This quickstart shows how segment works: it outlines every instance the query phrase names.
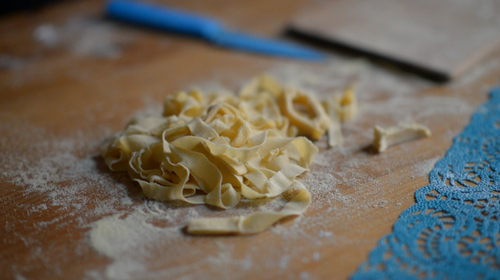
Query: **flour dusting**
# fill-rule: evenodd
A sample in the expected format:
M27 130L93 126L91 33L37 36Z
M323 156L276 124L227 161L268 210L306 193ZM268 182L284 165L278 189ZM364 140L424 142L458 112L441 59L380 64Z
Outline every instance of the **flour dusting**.
M312 193L312 203L305 215L277 224L259 238L251 236L221 237L194 237L184 234L183 227L191 218L244 215L257 211L281 209L287 202L286 198L245 201L233 209L222 211L205 206L193 206L180 203L164 203L146 199L138 186L132 183L126 174L109 172L99 155L98 148L106 136L110 134L109 128L90 117L84 121L96 126L91 131L83 130L63 137L52 134L27 122L16 120L5 114L0 114L0 132L11 137L0 139L0 157L1 177L9 190L22 196L24 202L15 205L13 201L2 200L3 205L22 208L24 215L16 218L7 215L4 228L8 234L0 233L5 243L18 244L22 250L29 251L25 267L12 267L15 278L22 279L24 274L44 271L45 276L60 273L70 264L52 262L50 250L60 245L57 238L43 245L39 238L41 232L52 231L62 238L72 235L70 229L78 228L78 234L70 236L76 242L65 248L65 254L89 255L109 262L105 270L87 271L85 276L90 279L198 279L208 276L231 280L236 274L248 278L257 277L264 271L274 278L303 279L315 279L314 274L303 271L301 264L329 262L326 253L330 245L348 248L363 246L371 248L379 240L366 235L365 221L374 215L387 214L388 219L395 219L403 209L402 205L411 205L414 191L403 194L401 201L391 201L391 195L399 192L402 185L410 185L415 190L421 187L413 180L427 175L439 158L420 155L416 158L406 158L406 150L422 145L436 154L444 153L423 140L399 146L387 154L375 155L369 152L373 124L385 125L407 120L418 121L432 128L437 119L456 124L466 123L477 104L469 104L463 96L479 93L470 91L471 85L486 75L488 71L478 71L449 86L459 90L457 94L440 95L426 94L436 86L411 75L395 74L379 68L365 61L332 58L326 65L298 65L283 62L268 71L280 81L313 92L321 99L353 83L357 85L361 114L343 126L344 145L336 149L327 149L325 139L318 141L319 153L311 167L311 171L299 179ZM145 99L145 114L157 113L158 106ZM393 172L402 168L408 170L412 178L399 177ZM346 235L344 230L356 228L357 236ZM460 126L449 131L449 138L459 132ZM270 240L275 245L270 249L263 240ZM212 83L211 88L220 86Z
M133 36L125 36L120 32L118 27L114 24L106 21L78 16L73 16L63 24L59 26L50 23L46 23L39 26L33 31L33 39L48 48L54 48L60 46L77 55L81 56L110 59L116 59L122 56L123 47L131 42Z
M412 173L412 177L422 177L427 176L434 167L437 162L440 158L441 157L435 157L430 159L421 162L414 166L413 172Z

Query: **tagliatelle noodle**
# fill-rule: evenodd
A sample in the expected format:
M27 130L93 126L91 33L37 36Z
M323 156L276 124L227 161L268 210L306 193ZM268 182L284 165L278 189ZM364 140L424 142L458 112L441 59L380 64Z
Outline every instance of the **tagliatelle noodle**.
M147 197L161 201L181 200L193 204L207 204L226 209L233 207L239 203L242 197L249 199L278 196L287 193L292 197L280 212L258 212L245 216L225 218L206 218L189 221L187 232L193 234L257 233L264 230L282 218L303 213L308 207L311 197L307 190L296 178L307 171L318 149L306 136L312 139L319 139L330 125L329 118L319 102L313 96L294 89L286 89L268 76L261 76L252 81L240 91L239 96L222 93L202 94L198 91L183 92L167 97L165 102L163 116L135 117L122 132L118 133L103 146L101 152L109 168L114 171L127 171L132 179L138 183Z
M349 120L353 118L357 113L358 108L356 95L354 90L355 86L351 85L346 89L342 95L336 95L335 97L337 100L339 116L341 122L344 122Z
M354 86L350 85L342 94L334 94L322 102L323 106L325 109L330 119L330 123L327 131L328 141L327 143L330 148L341 145L343 141L343 137L341 129L341 123L349 120L353 118L356 114L358 109L357 104L357 99L354 90Z
M327 143L330 148L341 145L343 141L343 137L341 129L341 123L339 113L339 106L332 97L323 102L323 104L330 118L330 124L327 131L328 141Z
M390 127L386 129L376 125L374 128L374 139L372 145L376 148L378 152L382 152L392 146L397 145L409 141L424 137L429 137L431 133L430 129L423 125L415 122L411 122L409 123L405 123Z

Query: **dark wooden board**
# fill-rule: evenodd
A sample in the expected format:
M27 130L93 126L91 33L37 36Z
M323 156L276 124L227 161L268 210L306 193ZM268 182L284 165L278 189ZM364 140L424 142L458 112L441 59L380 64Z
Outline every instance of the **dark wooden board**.
M489 53L500 46L500 2L483 0L471 1L440 0L436 1L406 0L343 0L341 1L320 1L310 5L291 22L291 30L295 33L322 40L338 46L351 48L362 53L385 59L410 68L437 80L445 80L459 76Z

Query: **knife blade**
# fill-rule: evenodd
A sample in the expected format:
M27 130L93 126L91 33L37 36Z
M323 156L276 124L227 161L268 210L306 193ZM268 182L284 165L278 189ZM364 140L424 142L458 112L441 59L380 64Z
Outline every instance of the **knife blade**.
M216 20L199 15L163 6L127 0L110 0L106 6L106 15L112 18L132 23L205 39L213 44L221 47L235 49L247 52L252 52L275 56L287 57L305 60L316 61L322 61L326 59L325 55L314 50L295 44L259 37L229 30Z

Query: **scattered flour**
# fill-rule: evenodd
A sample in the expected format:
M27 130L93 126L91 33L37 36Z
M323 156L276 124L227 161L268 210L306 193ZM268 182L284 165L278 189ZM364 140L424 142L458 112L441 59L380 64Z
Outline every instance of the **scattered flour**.
M312 203L305 215L277 225L257 239L250 236L226 237L192 237L184 234L182 227L189 219L211 216L230 216L247 214L257 210L278 210L287 202L285 198L245 201L230 211L221 211L204 206L190 206L180 203L163 203L145 199L137 186L131 183L127 175L109 172L97 152L101 141L110 131L105 127L77 132L73 136L59 137L25 122L15 120L4 114L0 114L0 132L11 137L0 139L0 164L2 181L8 183L13 192L21 193L26 200L40 197L41 203L22 202L18 205L21 218L6 217L5 229L8 234L0 233L0 238L7 244L18 244L31 253L24 259L25 267L12 267L12 275L20 279L24 275L40 272L47 276L61 273L68 264L51 262L50 247L59 248L66 245L57 241L41 242L45 232L55 230L63 236L72 236L75 227L81 229L81 234L73 238L76 243L64 248L69 255L101 254L111 261L104 271L98 270L86 271L86 277L90 279L156 279L160 278L183 279L197 279L207 277L230 279L236 274L247 278L259 276L261 272L269 272L275 278L304 279L315 278L298 265L305 258L320 264L329 260L322 253L334 246L374 246L378 240L343 235L344 229L355 228L361 235L365 230L364 221L374 210L384 214L403 210L390 204L388 196L396 191L402 182L388 176L399 166L408 166L412 177L425 177L440 157L412 159L405 157L405 147L390 153L375 156L364 150L371 141L371 128L374 122L389 123L407 118L429 125L436 118L465 123L476 106L467 103L462 96L469 94L467 87L485 75L477 75L461 86L458 82L449 86L461 89L458 95L436 96L416 93L434 87L430 83L408 75L397 75L360 60L352 61L334 57L326 66L311 66L282 63L269 71L283 82L316 92L321 97L352 82L357 83L361 114L343 127L345 145L338 149L327 149L324 140L318 142L320 151L309 173L300 179L313 195ZM145 113L158 112L156 105L148 103ZM275 246L268 248L263 240L270 240ZM408 192L407 201L413 200L413 192ZM32 221L33 214L44 218ZM13 204L5 199L0 205Z
M5 69L13 71L21 70L25 67L27 63L24 59L17 57L4 54L0 54L0 70Z
M158 244L169 242L175 242L183 236L179 227L171 227L163 228L157 227L146 222L151 217L147 213L140 210L136 210L125 218L121 218L122 214L118 214L104 218L95 223L90 234L90 241L94 248L101 253L114 259L121 259L121 262L115 262L106 268L105 274L107 278L118 279L132 279L146 273L148 269L143 262L138 260L146 260L151 251L155 249Z
M328 232L320 230L318 233L318 237L321 238L325 238L332 237L333 235L333 233L332 232Z
M428 176L430 172L434 167L437 162L440 158L441 157L434 157L434 158L417 163L412 171L412 176L411 174L412 179L415 177L421 177Z
M91 57L110 59L116 59L121 57L123 46L129 44L133 38L130 34L125 36L120 32L118 27L112 23L100 20L78 16L74 16L67 20L63 25L59 26L49 23L43 24L37 27L33 32L33 37L36 41L49 48L53 48L60 46L77 55Z
M319 253L318 252L314 252L312 258L314 262L319 262L321 258Z

